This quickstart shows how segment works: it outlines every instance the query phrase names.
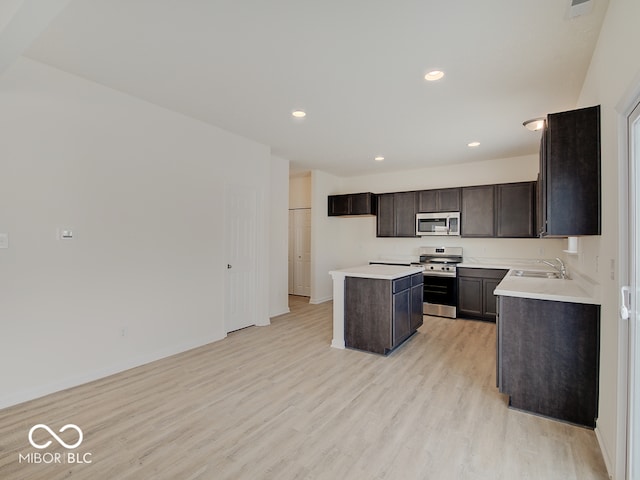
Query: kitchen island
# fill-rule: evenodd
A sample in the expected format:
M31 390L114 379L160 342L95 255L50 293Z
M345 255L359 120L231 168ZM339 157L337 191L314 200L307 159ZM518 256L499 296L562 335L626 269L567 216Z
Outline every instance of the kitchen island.
M354 348L381 354L387 354L411 336L422 323L422 314L423 266L373 265L365 265L329 272L333 279L333 339L331 345L335 348Z

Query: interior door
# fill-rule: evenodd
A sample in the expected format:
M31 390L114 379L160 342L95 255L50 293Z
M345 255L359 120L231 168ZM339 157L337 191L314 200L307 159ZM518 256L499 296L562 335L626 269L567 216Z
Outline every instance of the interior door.
M225 326L227 333L255 324L256 310L257 246L258 219L257 210L258 191L254 188L239 186L227 186L225 194L225 223L226 243L225 247L227 260L226 269L225 306Z
M310 296L310 285L311 245L311 209L298 209L294 211L293 232L293 294L303 296Z

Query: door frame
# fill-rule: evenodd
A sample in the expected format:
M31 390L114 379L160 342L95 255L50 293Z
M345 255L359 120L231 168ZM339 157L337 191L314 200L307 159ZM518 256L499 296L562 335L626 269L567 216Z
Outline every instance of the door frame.
M618 226L619 269L618 290L640 280L636 278L631 266L635 256L634 245L640 238L635 238L635 230L639 227L635 220L640 212L636 212L635 205L640 196L640 187L634 185L636 168L640 168L640 162L635 166L630 150L629 119L632 113L640 103L640 76L634 80L633 86L616 107L618 118L618 187L619 193ZM631 342L630 320L624 320L618 314L618 355L617 436L616 458L611 459L614 463L611 474L616 478L630 479L631 471L632 447L630 423L632 419L631 406L634 400L633 385L633 366L634 346ZM632 305L631 316L636 308ZM640 353L638 344L636 355Z
M628 204L629 218L627 239L629 243L627 253L630 267L628 282L630 289L629 297L630 313L627 326L628 338L628 361L627 410L626 463L626 474L629 479L640 476L640 465L635 464L640 460L639 455L633 453L639 449L635 444L640 438L640 430L637 417L640 413L638 408L640 391L637 381L640 376L637 363L640 356L640 345L638 341L637 305L639 296L638 291L639 271L638 260L638 243L640 239L636 233L640 225L638 203L640 196L639 188L636 182L640 175L640 152L632 146L640 144L640 139L633 135L628 135L627 150L629 169L629 189ZM628 117L628 133L631 132L631 120L636 123L640 121L640 97L632 112Z

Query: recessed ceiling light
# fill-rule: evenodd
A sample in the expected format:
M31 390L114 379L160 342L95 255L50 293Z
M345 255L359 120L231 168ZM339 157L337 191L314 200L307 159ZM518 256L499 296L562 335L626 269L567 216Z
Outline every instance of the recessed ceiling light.
M297 118L302 118L306 116L306 112L305 112L301 110L294 110L291 115Z
M435 81L439 80L444 77L444 72L439 70L435 70L428 72L425 76L425 80L430 81Z
M475 141L473 142L468 143L468 147L478 147L480 144L480 142Z
M525 126L528 130L533 131L537 131L541 130L544 126L545 122L545 118L534 118L523 122L523 126Z
M380 161L379 162L384 160L384 156L378 156L374 157L375 162L376 161Z

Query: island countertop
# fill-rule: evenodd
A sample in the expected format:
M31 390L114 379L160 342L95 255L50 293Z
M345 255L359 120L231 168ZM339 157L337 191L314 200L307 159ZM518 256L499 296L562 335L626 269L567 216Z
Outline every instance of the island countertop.
M365 265L330 271L329 273L332 277L339 276L345 276L378 279L392 280L404 277L410 275L423 272L425 267L421 266L410 266L388 265L372 264L374 265Z

